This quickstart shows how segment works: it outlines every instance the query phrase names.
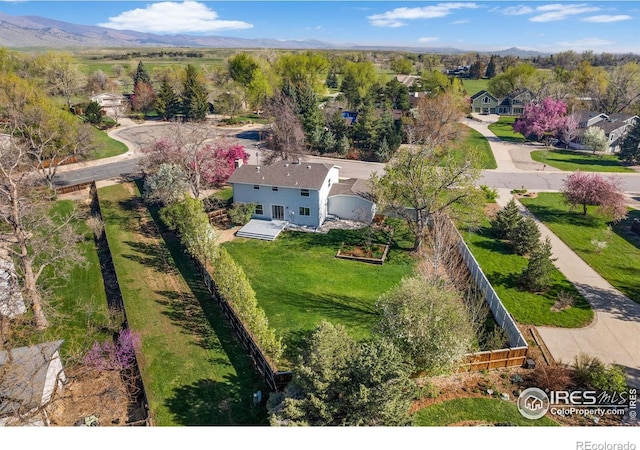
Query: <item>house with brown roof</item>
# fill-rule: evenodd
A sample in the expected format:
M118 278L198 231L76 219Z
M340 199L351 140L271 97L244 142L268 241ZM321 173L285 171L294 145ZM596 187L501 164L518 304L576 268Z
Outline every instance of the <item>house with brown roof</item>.
M235 203L254 203L255 208L252 218L265 220L284 221L294 225L316 228L321 226L327 218L336 218L352 220L371 220L375 211L375 204L368 195L367 181L358 179L340 180L339 175L340 166L326 163L312 163L299 160L294 162L290 161L281 161L269 166L240 165L227 181L233 186L233 198Z

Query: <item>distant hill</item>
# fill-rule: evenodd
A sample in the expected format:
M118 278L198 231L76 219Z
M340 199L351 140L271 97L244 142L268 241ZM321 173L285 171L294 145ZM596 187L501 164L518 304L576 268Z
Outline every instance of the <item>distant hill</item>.
M116 30L97 26L81 25L35 16L12 16L0 12L0 47L36 47L53 48L76 47L192 47L217 48L329 49L378 50L449 54L465 53L468 51L450 47L368 46L355 44L334 44L316 40L279 40L266 38L262 39L249 39L223 36L175 35L163 35L122 30ZM525 57L539 55L540 53L514 48L487 53Z

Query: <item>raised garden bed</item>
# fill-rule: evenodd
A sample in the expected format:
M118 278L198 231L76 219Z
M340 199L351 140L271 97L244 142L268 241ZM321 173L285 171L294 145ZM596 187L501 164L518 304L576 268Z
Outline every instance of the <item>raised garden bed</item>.
M346 245L343 243L335 256L338 258L347 259L360 261L373 264L383 264L389 250L389 245L375 244L366 247L363 245Z

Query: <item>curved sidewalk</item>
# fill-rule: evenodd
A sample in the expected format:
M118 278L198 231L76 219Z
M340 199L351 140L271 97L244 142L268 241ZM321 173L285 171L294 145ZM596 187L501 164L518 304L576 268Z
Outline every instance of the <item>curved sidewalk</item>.
M583 328L561 328L537 326L539 333L556 361L571 364L578 354L585 353L599 358L606 363L614 363L623 365L629 377L629 384L640 388L640 305L626 297L612 286L565 244L543 224L535 219L543 238L550 237L556 266L588 301L594 310L595 316L591 324ZM500 189L498 203L503 207L512 197L509 190ZM518 206L524 210L523 205Z

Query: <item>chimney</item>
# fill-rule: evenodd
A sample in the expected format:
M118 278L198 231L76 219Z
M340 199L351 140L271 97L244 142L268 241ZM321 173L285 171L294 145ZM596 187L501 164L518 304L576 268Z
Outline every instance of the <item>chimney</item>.
M260 170L260 166L256 166L256 171L259 172Z
M243 165L243 160L238 158L234 162L235 169L237 169Z
M298 165L302 164L301 163L301 158L299 157L298 156L297 161Z

